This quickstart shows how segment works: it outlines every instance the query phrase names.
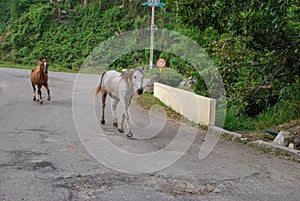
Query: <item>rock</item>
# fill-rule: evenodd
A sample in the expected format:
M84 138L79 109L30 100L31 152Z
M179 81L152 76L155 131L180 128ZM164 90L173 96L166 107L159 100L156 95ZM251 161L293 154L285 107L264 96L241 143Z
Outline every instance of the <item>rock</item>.
M241 141L246 142L247 140L247 138L240 138Z
M148 84L146 86L144 90L145 93L153 93L154 91L154 82L158 82L159 77L157 76L159 75L154 75L150 80Z
M290 147L288 148L295 149L295 147L293 143L291 143L287 146Z
M289 132L284 131L280 131L279 133L274 140L273 143L276 144L284 146L288 146L289 144L293 142L293 138L294 136Z
M299 147L300 145L300 137L298 136L297 136L293 138L293 144L296 146L294 147Z
M196 84L196 80L191 77L189 77L185 82L185 84L184 85L190 88L191 88Z

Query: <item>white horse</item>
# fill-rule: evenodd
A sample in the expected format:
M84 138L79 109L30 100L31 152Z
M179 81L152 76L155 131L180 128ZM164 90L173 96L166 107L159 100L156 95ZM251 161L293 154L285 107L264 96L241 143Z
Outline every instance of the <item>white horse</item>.
M102 114L100 120L101 124L105 124L104 114L105 104L107 93L114 101L111 108L112 110L114 121L113 125L118 128L119 132L124 133L123 125L125 120L127 128L127 137L132 137L132 133L130 129L129 122L129 118L128 109L135 89L137 89L138 94L141 95L143 92L143 80L144 76L143 72L143 68L135 68L130 70L124 71L122 73L112 70L103 73L101 77L100 85L96 88L96 96L101 90L102 94ZM124 109L122 116L122 120L120 125L118 126L117 120L116 109L117 105L120 101Z

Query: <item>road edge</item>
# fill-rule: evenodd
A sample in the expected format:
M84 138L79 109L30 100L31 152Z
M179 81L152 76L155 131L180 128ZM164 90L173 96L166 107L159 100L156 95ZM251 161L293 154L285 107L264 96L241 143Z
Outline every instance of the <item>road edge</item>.
M245 138L242 137L242 134L237 133L229 131L225 129L214 126L210 126L210 128L219 132L220 132L228 138L232 140L238 141L247 144L252 145L265 149L267 149L275 153L280 155L289 156L290 159L292 159L296 160L300 162L300 150L292 149L291 148L275 144L270 142L266 142L262 140L249 141Z

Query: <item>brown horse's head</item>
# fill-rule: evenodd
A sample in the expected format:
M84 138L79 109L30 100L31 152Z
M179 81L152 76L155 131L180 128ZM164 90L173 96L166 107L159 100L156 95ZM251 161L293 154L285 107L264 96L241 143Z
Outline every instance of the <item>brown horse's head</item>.
M41 59L40 62L39 66L40 64L40 69L41 69L45 77L46 75L47 77L48 71L48 60L46 59Z

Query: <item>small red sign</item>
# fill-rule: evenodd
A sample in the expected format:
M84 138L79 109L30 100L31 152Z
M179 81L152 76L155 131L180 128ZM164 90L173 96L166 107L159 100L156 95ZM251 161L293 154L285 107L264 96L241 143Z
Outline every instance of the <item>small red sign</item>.
M157 64L158 67L163 68L166 66L166 60L161 58L159 59L158 59L156 64Z

